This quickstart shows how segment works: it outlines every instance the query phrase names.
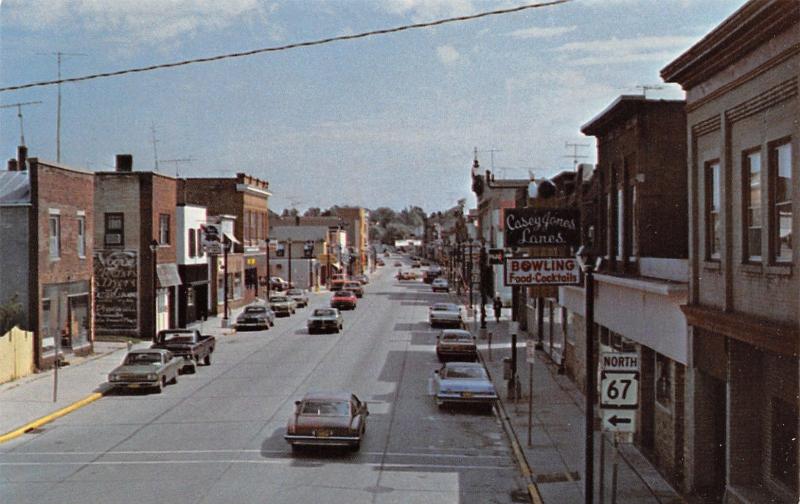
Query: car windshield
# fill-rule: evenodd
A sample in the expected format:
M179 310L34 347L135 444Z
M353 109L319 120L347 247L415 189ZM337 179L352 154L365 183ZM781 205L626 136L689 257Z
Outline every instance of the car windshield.
M353 296L352 292L348 291L339 291L335 293L335 297L351 297Z
M125 365L136 365L161 364L161 353L134 353L128 354L125 360Z
M259 314L267 312L265 307L257 306L251 306L245 308L244 312L248 314Z
M471 341L471 337L469 334L461 333L443 333L441 339L448 341L460 341L467 340Z
M316 309L313 314L315 316L333 316L335 315L335 311L331 309Z
M486 377L485 371L481 368L476 366L453 366L449 367L446 367L443 372L444 378L451 379L467 378L468 379L485 379Z
M288 300L288 298L281 296L271 297L271 302L276 303L287 302Z
M162 336L164 342L175 343L193 343L194 339L193 335L190 333L180 332L178 333L163 333Z
M302 295L302 291L297 289L290 289L292 290L288 290L287 293L289 295Z
M349 405L347 401L308 400L302 403L300 414L304 415L319 416L349 416Z

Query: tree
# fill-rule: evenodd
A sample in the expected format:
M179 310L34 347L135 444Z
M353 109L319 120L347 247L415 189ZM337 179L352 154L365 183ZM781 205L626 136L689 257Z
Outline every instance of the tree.
M297 209L293 208L289 209L285 208L280 216L285 217L294 217L299 215L299 211Z
M16 293L15 293L7 303L0 305L0 335L3 335L15 326L21 326L25 323L24 316L24 312L22 304L18 302Z
M303 215L307 217L316 217L321 216L322 212L320 208L318 207L311 207L306 210Z

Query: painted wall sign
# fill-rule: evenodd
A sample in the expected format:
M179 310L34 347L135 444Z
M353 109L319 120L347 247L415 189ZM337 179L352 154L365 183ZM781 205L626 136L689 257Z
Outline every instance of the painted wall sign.
M580 283L580 266L575 258L549 258L527 257L525 258L506 258L504 270L504 282L506 286L566 285L576 284Z
M138 326L138 290L137 251L103 250L95 252L94 259L95 291L95 323L98 330L119 331L125 331L136 330Z
M570 246L577 247L580 243L580 215L578 209L566 209L522 208L520 209L505 209L504 220L505 229L504 238L506 248L517 247Z

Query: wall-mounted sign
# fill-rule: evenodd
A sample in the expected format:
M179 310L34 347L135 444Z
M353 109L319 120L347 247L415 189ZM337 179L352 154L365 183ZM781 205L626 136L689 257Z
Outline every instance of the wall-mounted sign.
M506 286L566 285L576 284L580 283L580 266L575 258L551 258L526 257L524 258L507 258L505 263L504 282Z
M569 246L577 247L580 243L580 215L578 209L566 209L523 208L519 209L504 209L504 222L505 228L504 239L506 248L519 247L538 247Z
M95 321L98 331L135 331L138 326L138 290L137 255L136 251L103 250L94 252L95 295Z
M202 247L205 253L212 255L219 255L223 254L223 246L222 241L223 237L223 233L221 225L216 223L209 223L200 226Z

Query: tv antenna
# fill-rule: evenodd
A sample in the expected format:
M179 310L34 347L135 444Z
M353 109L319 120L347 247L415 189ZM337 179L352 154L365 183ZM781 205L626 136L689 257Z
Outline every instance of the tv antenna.
M494 153L497 152L502 152L502 149L491 148L490 149L482 150L475 150L475 156L477 159L477 153L480 152L489 152L490 154L490 161L492 172L495 168L494 163Z
M645 84L643 85L638 85L634 87L637 89L641 89L642 91L642 95L645 99L646 97L648 89L649 90L659 90L664 89L664 86L659 84L647 85L649 84Z
M20 145L24 146L25 145L22 107L27 106L41 104L41 101L34 101L30 102L22 102L10 104L0 105L0 108L17 108L17 116L19 120L21 140L20 141Z
M573 150L573 154L562 156L564 157L573 159L573 169L577 169L578 160L581 159L588 158L588 156L578 154L578 148L590 147L590 144L585 144L565 142L565 148L570 148Z
M62 101L61 88L61 64L64 56L70 57L81 56L88 56L83 53L70 53L58 51L57 52L47 53L37 53L38 55L49 56L57 56L57 74L58 78L57 91L57 109L56 142L56 161L60 163L60 155L61 151L60 144L61 118L61 105Z
M159 161L157 151L157 145L158 141L156 137L156 128L154 123L151 123L151 128L152 140L154 155L154 168L156 172L159 171Z
M179 177L179 165L182 163L191 163L197 159L190 157L188 158L183 158L173 159L161 160L162 163L173 163L175 166L175 178Z

